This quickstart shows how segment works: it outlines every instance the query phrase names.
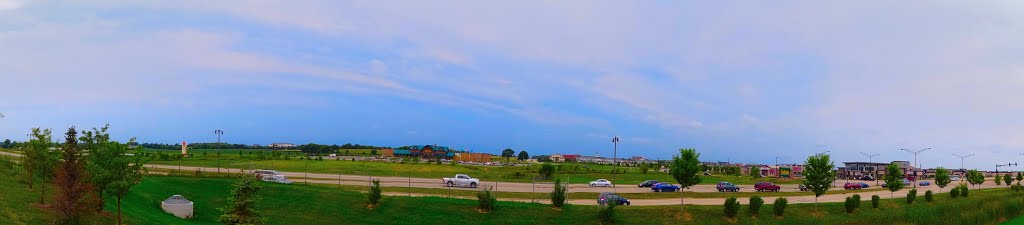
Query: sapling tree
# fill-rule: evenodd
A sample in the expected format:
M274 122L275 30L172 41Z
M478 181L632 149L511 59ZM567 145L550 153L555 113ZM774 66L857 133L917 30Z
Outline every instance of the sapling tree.
M951 183L951 179L950 175L949 170L942 167L940 167L936 169L935 182L938 187L940 187L940 191L939 192L950 183Z
M694 149L680 149L680 154L673 157L670 172L672 176L680 185L682 189L687 189L692 186L700 183L701 179L699 175L701 169L701 165L699 159L700 154ZM680 197L681 209L683 209L684 203L682 191L680 189Z
M218 219L219 222L229 225L258 225L265 224L266 220L259 215L261 215L256 209L259 199L261 187L256 181L256 177L248 174L241 174L239 179L235 184L235 186L227 200L227 205L221 208L222 214Z
M804 173L805 179L803 184L815 194L815 211L817 211L817 198L825 194L832 186L836 178L832 170L835 167L828 154L817 154L815 155L809 156L805 163Z
M886 167L886 172L885 179L886 187L891 193L891 199L895 192L900 190L906 185L902 181L903 177L902 173L898 165L894 163L891 164Z

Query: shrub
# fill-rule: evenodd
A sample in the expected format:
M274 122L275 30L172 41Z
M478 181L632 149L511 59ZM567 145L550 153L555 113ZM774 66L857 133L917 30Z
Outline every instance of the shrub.
M906 202L909 204L913 204L913 203L916 199L917 190L915 189L911 189L907 194L906 198Z
M724 213L726 217L731 218L735 218L736 215L740 207L740 203L738 201L735 197L730 197L725 200L724 207Z
M871 198L872 206L873 208L877 209L879 207L880 203L880 197L877 195L872 195L872 200Z
M960 186L960 195L965 198L968 197L969 193L969 191L967 185L963 184L961 185Z
M855 194L851 197L854 199L855 203L855 208L859 208L861 203L861 198L859 194Z
M546 163L541 165L541 167L538 171L538 173L543 179L547 179L551 177L554 173L556 169L555 170L555 166L551 164Z
M370 188L368 199L371 205L377 205L382 197L381 194L380 180L374 180L372 181L373 185Z
M764 202L762 198L758 196L751 196L749 200L749 205L748 210L749 208L749 212L752 216L756 216L759 215L759 211Z
M599 209L598 216L599 220L603 223L613 223L615 222L615 218L614 209L618 204L617 200L613 200L607 203L606 206L603 206L600 211Z
M554 189L551 194L552 207L553 206L557 208L561 208L564 204L566 199L566 190L565 186L561 185L560 180L561 179L556 179L555 181L555 185Z
M495 204L496 202L496 198L493 194L489 189L485 189L477 194L479 206L479 210L487 212L496 210Z
M933 200L933 194L931 190L927 190L925 194L925 198L926 202L932 202Z
M852 214L856 207L856 202L854 198L850 197L846 197L846 199L844 203L845 209L848 214Z
M959 189L961 188L957 187L953 187L949 192L950 196L954 199L958 197L959 197L960 192Z
M783 197L779 197L774 201L773 205L773 209L774 215L780 217L784 215L784 213L787 203L788 205L788 201L787 199Z

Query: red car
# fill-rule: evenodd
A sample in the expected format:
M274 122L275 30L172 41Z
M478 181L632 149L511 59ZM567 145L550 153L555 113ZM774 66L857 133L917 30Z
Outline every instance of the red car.
M755 184L754 189L757 191L778 191L781 189L780 186L774 184L770 182L759 182Z
M855 189L862 189L863 187L863 185L859 183L845 183L844 185L844 189L848 190Z

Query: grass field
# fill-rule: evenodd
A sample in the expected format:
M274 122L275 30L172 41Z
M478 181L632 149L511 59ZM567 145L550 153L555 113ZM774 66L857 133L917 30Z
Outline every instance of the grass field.
M257 160L251 153L260 150L223 150L220 162L221 167L247 169L251 166L255 168L270 169L293 172L303 172L335 174L339 173L357 175L388 176L403 177L436 178L458 174L468 174L476 178L489 181L518 182L530 182L537 173L540 165L528 166L510 166L506 167L492 166L433 164L422 162L415 164L402 164L388 162L317 160ZM612 173L613 167L608 165L598 165L567 163L561 164L557 176L571 183L586 183L598 179L612 179ZM194 157L184 159L180 161L150 161L154 164L193 166L216 167L218 163L215 150L202 149L200 150L190 150ZM637 167L618 167L626 172L617 175L613 182L620 184L636 184L650 179L666 181L673 180L670 175L649 170L648 174L641 174ZM746 185L753 184L760 181L769 181L781 184L796 184L802 180L794 180L765 178L757 179L747 176L735 176L715 175L703 177L702 184L715 184L721 181L728 181L735 184Z
M385 196L378 208L370 210L365 207L365 194L351 190L341 190L320 186L263 184L262 199L259 203L262 212L268 219L269 224L454 224L595 224L598 206L571 206L561 210L553 210L548 205L510 202L498 202L498 211L484 214L474 210L477 201L434 197L403 197ZM950 199L945 195L938 195L935 203L920 202L908 206L902 199L882 200L882 209L871 209L867 200L853 216L843 213L841 203L824 203L819 205L821 218L814 217L812 204L790 205L784 218L765 216L754 218L747 215L745 205L735 223L725 220L720 206L686 206L685 212L680 212L678 206L617 207L618 224L676 224L688 221L694 224L995 224L1024 214L1024 199L1021 194L1002 189L974 191L969 199ZM232 187L233 179L217 178L148 177L125 198L123 205L128 224L215 224L225 197ZM25 190L24 185L8 177L2 177L0 187L4 194L0 199L5 224L27 224L45 224L46 214L37 208L28 205L39 196ZM196 202L196 218L183 220L164 213L159 209L159 202L174 194L181 194ZM766 203L761 215L769 215L771 203ZM113 212L113 201L107 201L107 209Z
M365 195L359 187L348 190L317 185L293 185L263 184L264 188L259 206L270 224L453 224L595 224L598 207L571 205L561 210L553 210L548 205L527 203L499 202L497 212L483 214L474 210L477 201L436 197L415 197L385 196L380 207L371 210L365 207ZM870 209L870 196L862 196L865 200L853 215L845 214L841 203L823 203L818 205L819 213L815 213L813 204L790 204L783 218L770 217L771 203L766 203L760 218L750 217L744 205L736 221L725 220L721 206L688 206L681 212L677 206L629 206L616 208L618 224L902 224L977 224L1020 223L1022 219L1014 219L1024 215L1024 193L1012 192L1006 189L972 190L970 198L951 199L945 194L936 195L936 202L928 203L920 196L915 204L909 205L902 199L882 200L881 209ZM217 224L216 219L234 180L227 178L198 178L151 176L146 178L126 197L123 205L128 224ZM5 224L46 224L50 216L41 209L32 205L38 199L38 192L27 190L26 185L18 182L11 170L3 170L4 176L0 176L0 220ZM196 219L182 220L161 212L158 202L174 194L181 194L196 202ZM106 203L107 211L114 212L114 202L110 198ZM9 163L0 163L6 169Z

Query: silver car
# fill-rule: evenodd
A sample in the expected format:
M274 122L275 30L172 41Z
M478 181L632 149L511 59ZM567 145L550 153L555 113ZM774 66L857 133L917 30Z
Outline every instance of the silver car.
M279 183L284 184L290 184L293 182L292 181L283 176L264 176L260 179L265 182Z

